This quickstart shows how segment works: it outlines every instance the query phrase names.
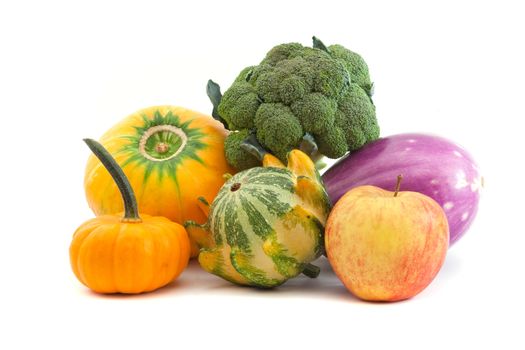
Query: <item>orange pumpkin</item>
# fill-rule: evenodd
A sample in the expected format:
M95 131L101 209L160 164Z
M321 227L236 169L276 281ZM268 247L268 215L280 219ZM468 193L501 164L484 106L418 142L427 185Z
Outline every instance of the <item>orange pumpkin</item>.
M124 173L111 156L100 144L92 140L85 140L89 146L113 178L122 194L125 212L123 217L112 215L103 215L85 222L75 231L70 248L70 261L74 273L81 282L94 291L102 293L140 293L154 290L168 284L180 275L188 263L190 252L190 243L187 233L182 226L163 217L155 217L147 215L140 217L133 191Z
M225 181L222 175L235 172L226 162L224 154L224 142L227 132L222 125L210 116L179 107L167 106L159 106L144 109L132 114L110 129L101 137L100 142L114 157L128 178L137 196L138 206L141 212L151 215L159 215L181 224L188 220L203 222L206 218L197 199L201 196L211 203ZM120 213L123 209L118 189L108 173L93 155L88 161L85 174L85 190L88 203L96 215ZM192 244L192 256L196 256L198 252L197 246Z

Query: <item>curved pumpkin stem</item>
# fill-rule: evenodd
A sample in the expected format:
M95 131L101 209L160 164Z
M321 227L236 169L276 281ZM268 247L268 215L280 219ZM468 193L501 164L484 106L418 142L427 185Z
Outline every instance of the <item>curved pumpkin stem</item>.
M98 142L92 139L84 139L84 141L88 146L96 157L100 160L103 165L109 172L116 184L121 194L124 204L124 209L125 213L122 222L140 222L142 221L139 215L137 201L133 190L127 178L122 169L108 151Z

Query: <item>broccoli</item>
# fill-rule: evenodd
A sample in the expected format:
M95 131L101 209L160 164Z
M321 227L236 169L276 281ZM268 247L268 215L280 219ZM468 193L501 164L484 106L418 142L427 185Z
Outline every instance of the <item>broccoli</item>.
M247 129L239 131L233 131L229 134L225 140L225 154L226 158L230 164L235 165L241 165L245 168L255 167L260 165L260 160L241 148L242 143L250 136L250 131Z
M248 152L248 147L242 147L243 143L259 143L258 149L264 148L285 162L287 152L307 143L310 151L314 151L331 158L338 158L350 151L358 150L366 143L379 138L379 128L375 113L375 107L371 98L373 88L366 63L359 55L339 45L326 46L314 36L312 48L296 43L280 44L271 49L259 65L244 68L223 96L219 86L210 80L207 87L208 95L214 106L213 116L224 124L227 129L235 131L228 136L225 143L226 160L234 167L241 170L255 166L259 163L253 152Z

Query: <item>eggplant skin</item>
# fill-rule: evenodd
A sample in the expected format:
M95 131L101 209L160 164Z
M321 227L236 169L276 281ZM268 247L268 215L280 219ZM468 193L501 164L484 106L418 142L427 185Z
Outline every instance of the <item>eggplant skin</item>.
M480 193L483 186L483 178L477 165L472 156L463 148L457 144L443 137L427 134L408 133L385 137L369 143L360 150L350 154L340 160L322 175L328 195L334 205L341 196L354 187L365 185L372 185L391 191L395 188L397 176L401 174L403 178L400 191L413 191L422 193L432 198L439 203L446 213L450 229L450 246L458 241L466 232L472 223L478 211Z

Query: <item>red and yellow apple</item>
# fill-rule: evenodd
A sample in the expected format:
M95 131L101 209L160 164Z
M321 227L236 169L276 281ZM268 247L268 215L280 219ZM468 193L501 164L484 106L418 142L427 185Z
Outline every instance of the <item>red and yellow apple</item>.
M427 287L440 270L445 258L449 241L449 231L446 215L440 205L428 196L415 192L398 192L401 177L399 177L395 193L372 186L361 186L348 191L337 203L330 214L326 225L325 238L327 257L336 274L351 293L364 300L375 301L396 301L413 297Z

